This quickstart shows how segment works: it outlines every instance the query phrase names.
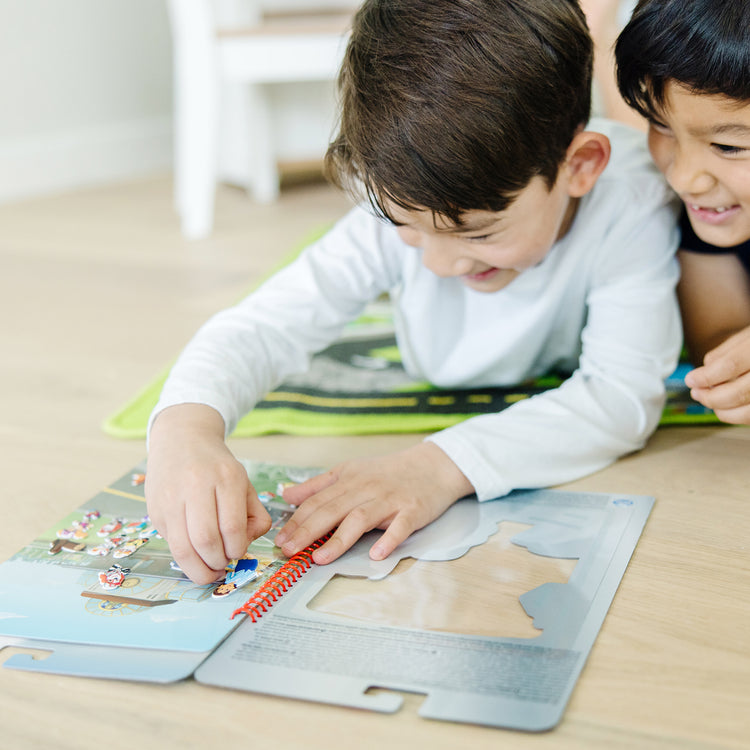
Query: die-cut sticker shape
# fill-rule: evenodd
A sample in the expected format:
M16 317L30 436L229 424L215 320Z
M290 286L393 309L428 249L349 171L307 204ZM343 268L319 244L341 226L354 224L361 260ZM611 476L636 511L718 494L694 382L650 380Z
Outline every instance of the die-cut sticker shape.
M122 528L123 519L117 518L109 522L102 525L102 527L96 532L98 536L105 537L118 531Z
M83 539L87 537L89 532L92 527L92 522L85 520L80 521L73 521L71 525L72 525L73 529L73 538L78 539Z
M59 538L50 543L48 554L53 555L58 554L64 550L70 552L80 552L86 549L86 545L80 542L76 542L70 539Z
M133 521L128 523L123 526L122 531L123 534L130 535L138 534L139 533L148 527L149 523L148 517L145 517L139 521Z
M148 543L148 539L135 538L126 542L113 551L113 558L119 559L130 556L136 552L139 548Z
M86 551L89 555L96 556L105 556L117 546L110 538L106 539L103 539L102 542L94 546L88 547Z
M101 571L98 575L99 582L102 587L107 590L113 590L119 588L125 580L126 575L130 572L130 568L124 568L115 562L110 568L105 571Z
M227 574L221 583L216 587L212 593L212 598L220 598L229 595L259 576L258 565L258 560L255 558L243 558L238 560L231 571L229 568Z

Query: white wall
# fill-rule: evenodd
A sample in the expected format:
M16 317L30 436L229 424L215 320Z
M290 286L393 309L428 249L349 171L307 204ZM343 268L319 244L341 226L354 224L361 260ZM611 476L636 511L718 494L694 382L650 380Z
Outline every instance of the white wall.
M172 87L171 78L171 39L165 5L159 0L0 0L0 201L123 178L168 167L172 157L171 134Z
M171 36L165 0L0 0L0 202L134 177L146 173L169 169L172 163L172 55ZM333 105L332 87L290 84L275 91L278 107L276 134L281 159L309 158L311 150L323 150L330 130ZM246 169L240 154L223 154L221 169L224 178L240 182ZM261 0L263 5L277 10L320 6L319 0ZM350 9L357 0L325 0L325 5ZM243 0L222 0L234 4Z

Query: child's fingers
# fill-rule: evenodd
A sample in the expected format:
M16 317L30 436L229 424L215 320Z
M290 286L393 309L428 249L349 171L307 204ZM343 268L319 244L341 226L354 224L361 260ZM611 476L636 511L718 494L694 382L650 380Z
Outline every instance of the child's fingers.
M171 532L165 515L160 512L159 508L156 504L152 503L150 498L147 493L147 511L149 518L151 524L165 540L169 543L170 536Z
M284 490L283 495L284 500L288 503L295 506L301 505L304 501L332 485L337 481L337 476L333 470L316 476L299 484L288 487Z
M386 502L374 499L357 505L340 523L330 540L313 554L314 561L319 564L330 563L353 546L361 536L375 528L386 528L385 532L370 549L370 557L374 560L382 560L388 556L414 532L436 518L445 508L417 502Z
M725 410L723 409L719 409L715 410L716 416L723 422L730 424L737 424L750 425L750 405L747 404L740 407Z
M336 488L327 489L312 497L296 511L292 517L276 536L275 543L280 546L285 555L290 556L303 549L337 526L353 505L346 505L346 500L342 495L338 494ZM350 503L356 504L356 500L350 494L349 499Z
M384 533L372 547L370 551L370 557L374 560L381 560L389 555L413 533L422 528L440 516L455 500L448 495L438 500L435 496L427 498L412 497L410 501L400 504L398 511L388 525Z
M348 550L366 533L379 526L388 524L394 514L382 504L373 498L356 506L342 519L331 538L322 546L313 553L313 560L319 564L326 564L332 562Z
M230 491L227 495L227 491L217 487L216 508L216 522L218 537L211 535L211 545L206 547L210 556L216 551L217 557L203 557L207 564L211 565L221 558L229 560L242 557L245 553L249 542L248 533L248 491ZM220 546L220 555L218 546L214 551L214 545L217 541ZM210 524L210 515L206 515L206 522Z
M692 370L685 375L685 383L689 389L707 388L711 385L706 375L704 366L700 366Z
M736 379L750 371L750 329L746 328L730 337L714 349L706 354L703 365L688 373L685 380L689 387L708 388Z
M313 560L316 564L324 565L334 561L347 551L359 538L361 534L352 533L348 534L338 529L333 536L322 546L314 551L312 556Z
M334 478L333 483L329 482L332 472L328 472L291 489L297 489L309 484L304 490L305 496L293 515L276 535L275 542L288 557L313 542L336 526L346 512L345 508L340 506L343 500L341 489ZM313 494L309 490L316 487L321 488ZM284 499L288 501L288 489L284 494Z
M711 388L691 388L691 396L697 401L707 407L716 411L739 409L750 405L750 373L747 373L738 378Z
M196 513L203 513L205 526L201 530L206 536L192 536L198 532L196 527L188 526L195 548L211 568L222 558L229 560L242 557L245 553L250 539L248 538L249 514L257 515L259 509L262 516L269 516L262 507L250 482L245 468L232 457L231 460L217 464L214 470L216 474L195 499L202 504L196 507ZM221 544L221 549L216 545Z
M171 532L169 540L170 551L174 560L185 575L193 581L199 584L209 584L219 579L225 570L226 562L218 569L213 569L208 566L192 546L185 526L179 527L174 521L171 526Z
M374 560L382 560L386 558L418 528L414 523L403 514L399 514L393 520L383 534L370 549L370 557Z
M252 541L268 532L272 524L272 520L268 512L259 500L255 491L250 485L247 492L246 507L246 532L248 541ZM241 555L237 555L234 557L241 557Z
M703 389L712 388L731 380L738 375L737 366L734 360L722 357L696 368L688 373L685 377L685 383L691 388L701 388Z
M219 511L216 506L222 507L218 497L212 498L213 502L208 502L201 496L199 502L188 502L185 509L185 521L187 536L192 547L207 567L213 570L221 570L226 566L231 558L226 554L223 540L219 524ZM235 528L232 522L226 517L235 515L235 512L223 512L224 521L228 528ZM245 532L244 502L241 527L243 536Z
M733 381L750 371L750 352L745 362L734 356L728 355L715 359L688 373L684 379L689 388L713 388Z

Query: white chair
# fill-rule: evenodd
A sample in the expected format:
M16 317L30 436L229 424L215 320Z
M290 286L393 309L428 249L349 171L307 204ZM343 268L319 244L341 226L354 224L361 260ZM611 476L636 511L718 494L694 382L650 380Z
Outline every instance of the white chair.
M195 240L209 235L213 227L215 189L219 180L220 150L227 132L234 133L235 145L231 160L240 164L248 192L257 201L268 202L277 199L279 191L278 161L270 89L273 85L294 82L329 82L332 90L345 47L353 0L333 0L326 5L318 3L294 13L267 13L261 0L248 0L230 6L231 26L225 24L215 0L167 0L173 37L174 54L175 202L183 234Z

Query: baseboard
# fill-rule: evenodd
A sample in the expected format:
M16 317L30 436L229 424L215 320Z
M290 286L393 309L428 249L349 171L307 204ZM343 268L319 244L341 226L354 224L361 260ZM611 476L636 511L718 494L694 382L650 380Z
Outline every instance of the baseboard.
M133 178L146 173L163 170L171 166L173 158L171 117L165 116L103 125L89 129L27 137L0 144L0 203Z

